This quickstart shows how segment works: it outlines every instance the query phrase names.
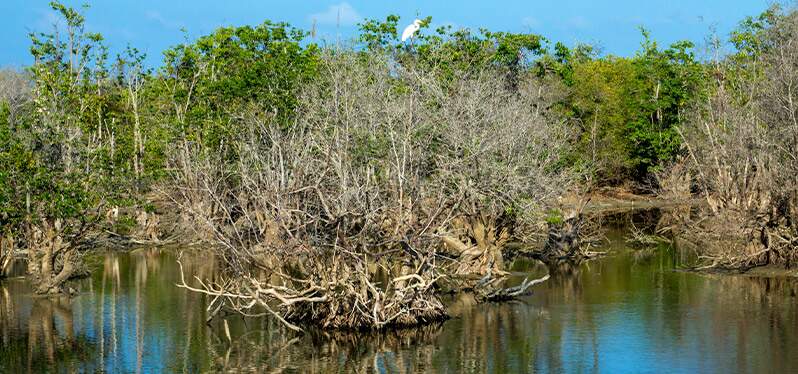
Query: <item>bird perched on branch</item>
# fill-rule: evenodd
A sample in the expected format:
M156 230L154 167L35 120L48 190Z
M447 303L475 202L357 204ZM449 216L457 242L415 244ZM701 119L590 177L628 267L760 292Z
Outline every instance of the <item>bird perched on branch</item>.
M413 38L415 33L420 29L421 23L422 21L418 19L415 19L413 23L407 26L404 30L401 38L402 42L406 42L405 41L410 38Z

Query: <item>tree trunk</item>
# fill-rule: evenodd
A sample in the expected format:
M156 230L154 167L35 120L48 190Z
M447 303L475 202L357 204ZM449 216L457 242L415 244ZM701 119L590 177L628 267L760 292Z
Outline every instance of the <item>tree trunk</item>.
M76 264L77 256L76 250L66 243L53 227L48 225L44 231L35 229L29 250L28 272L36 285L35 293L40 294L55 294L64 293L64 284L75 275L77 268Z
M455 273L459 275L477 274L484 275L490 271L495 275L502 275L506 273L502 250L509 239L509 229L502 227L497 227L495 218L481 215L474 217L454 219L452 225L455 231L450 235L442 236L443 243L448 250L459 255L460 264Z
M10 265L13 260L15 248L15 244L13 238L9 236L0 236L0 278L7 276L7 272Z

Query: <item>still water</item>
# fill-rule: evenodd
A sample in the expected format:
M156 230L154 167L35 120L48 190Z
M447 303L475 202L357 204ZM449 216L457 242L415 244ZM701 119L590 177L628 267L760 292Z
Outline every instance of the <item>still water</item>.
M744 373L798 373L798 281L786 278L704 275L675 271L681 257L668 249L628 250L620 241L611 246L609 256L576 267L548 269L539 264L521 261L513 265L517 276L540 276L550 271L553 278L534 289L534 294L514 303L477 305L464 296L449 301L454 318L440 325L385 334L334 334L312 331L301 336L287 331L270 319L226 318L232 342L226 337L223 319L218 318L206 326L206 299L174 287L178 277L175 252L155 249L102 255L92 259L93 277L79 282L80 296L70 299L45 299L32 296L29 284L19 277L0 282L0 373L53 372L88 372L133 373L246 371L267 372L371 372L402 373L425 372L457 373L464 372ZM215 266L206 259L184 264L187 270L205 277L212 275Z

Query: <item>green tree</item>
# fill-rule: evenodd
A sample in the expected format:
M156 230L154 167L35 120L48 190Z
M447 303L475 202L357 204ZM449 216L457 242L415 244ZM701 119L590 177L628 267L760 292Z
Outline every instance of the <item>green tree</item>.
M199 38L196 42L183 44L165 51L165 63L161 73L160 89L165 93L172 109L171 115L182 133L189 138L210 146L219 146L234 129L235 115L243 109L252 107L272 115L285 125L290 122L297 104L296 92L301 85L310 81L317 74L318 48L313 44L302 46L302 42L307 34L284 23L274 23L267 21L255 27L248 26L219 28L212 34Z
M486 29L480 29L475 32L469 29L454 30L451 26L441 26L428 33L432 20L431 16L421 20L420 29L412 41L403 43L398 38L398 25L400 18L395 15L388 15L384 21L369 19L360 24L360 35L358 39L363 45L365 53L393 53L398 62L405 65L412 64L418 68L434 72L442 79L447 80L459 79L465 74L472 74L487 69L501 69L505 71L508 85L516 89L521 75L525 73L532 64L534 57L543 55L545 39L535 34L500 32L493 32Z
M65 20L66 29L45 33L31 33L31 52L36 61L29 71L33 82L33 109L24 126L5 126L3 143L10 149L11 160L3 160L11 165L10 171L16 174L14 183L4 194L11 195L12 218L8 224L20 224L29 253L29 270L38 284L37 291L43 293L60 292L65 281L76 273L79 261L77 246L83 237L98 221L99 211L109 192L114 191L119 178L114 162L114 122L111 112L114 105L108 70L106 66L107 54L102 35L85 31L85 20L81 12L53 1L50 6Z
M540 70L549 69L557 73L570 90L569 96L561 105L562 110L581 127L580 150L572 162L583 163L593 169L599 183L617 184L629 180L644 182L655 171L675 158L681 150L681 140L676 127L683 122L686 110L702 97L706 81L706 67L695 58L692 43L685 41L678 42L663 50L650 37L649 33L643 29L643 42L639 51L631 58L611 56L595 57L595 51L588 46L580 46L570 49L560 44L556 45L554 55L545 57L539 61Z
M662 50L658 49L656 42L652 41L647 31L643 30L644 40L642 48L633 59L633 63L637 84L630 93L631 105L637 109L636 115L630 118L627 124L626 137L633 175L639 179L660 168L664 162L672 161L681 149L681 140L676 128L685 118L686 109L700 97L705 83L705 67L696 60L693 50L694 44L688 41L675 42L668 49Z

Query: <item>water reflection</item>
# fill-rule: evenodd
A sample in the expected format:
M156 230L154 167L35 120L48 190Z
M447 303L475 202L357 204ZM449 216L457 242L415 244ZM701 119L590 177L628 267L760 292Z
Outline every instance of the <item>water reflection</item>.
M82 294L74 299L44 299L33 296L29 284L19 277L0 283L0 372L206 372L243 371L416 373L420 372L792 372L798 370L798 282L789 279L734 276L709 276L673 271L680 259L669 250L629 251L615 247L621 254L584 264L564 264L548 268L538 263L519 260L512 266L518 278L552 273L551 280L535 289L535 294L515 303L478 305L466 294L448 300L453 318L444 324L387 333L332 333L312 330L302 336L287 331L271 319L216 318L207 325L207 297L188 293L174 286L179 277L174 252L147 248L128 254L108 254L94 259L92 277L76 283ZM182 259L186 270L201 277L212 277L216 269L210 255Z
M94 345L85 336L75 331L74 315L72 305L68 298L35 298L29 297L26 301L12 296L12 293L29 293L31 289L21 282L8 282L0 285L0 356L0 372L33 373L58 370L73 372L78 371L82 361L94 354Z

